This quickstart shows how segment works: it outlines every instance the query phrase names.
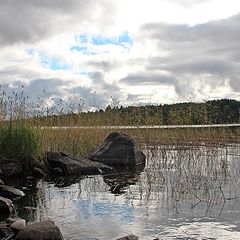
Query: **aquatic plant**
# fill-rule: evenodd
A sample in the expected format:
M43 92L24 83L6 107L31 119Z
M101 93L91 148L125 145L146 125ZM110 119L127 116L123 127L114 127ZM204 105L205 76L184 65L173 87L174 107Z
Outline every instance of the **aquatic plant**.
M39 133L37 129L34 129L27 126L22 122L18 122L3 124L0 127L0 161L15 161L19 163L25 171L32 169L41 159L41 138Z

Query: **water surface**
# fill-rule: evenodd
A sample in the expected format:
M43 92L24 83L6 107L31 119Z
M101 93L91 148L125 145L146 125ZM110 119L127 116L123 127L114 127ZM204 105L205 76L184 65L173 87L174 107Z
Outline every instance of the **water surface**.
M240 168L240 145L234 145L209 147L205 146L186 146L182 147L176 146L149 146L144 150L147 156L147 164L144 171L130 172L123 168L118 174L99 175L72 179L42 180L37 183L27 182L28 188L26 196L17 203L17 210L19 215L31 221L37 221L50 218L59 226L66 240L93 239L113 239L130 234L138 235L140 239L153 240L156 236L160 239L240 239L240 204L239 200ZM36 211L28 212L23 210L23 206L31 206L36 207Z

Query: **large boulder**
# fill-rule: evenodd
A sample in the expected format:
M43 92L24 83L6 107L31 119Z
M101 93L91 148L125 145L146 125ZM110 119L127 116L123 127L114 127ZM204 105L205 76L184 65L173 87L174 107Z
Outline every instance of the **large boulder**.
M80 157L73 157L61 152L48 152L47 155L47 160L49 164L50 170L54 172L55 173L67 175L76 174L82 175L83 174L96 174L101 173L106 170L111 170L112 168L104 164L92 161L86 158Z
M131 138L123 133L113 132L105 139L103 144L92 153L89 157L91 160L100 162L111 166L134 167L138 166L139 165L145 165L145 162L146 158L142 150L137 146L135 141Z
M15 239L16 240L62 240L64 239L59 228L51 221L45 221L43 222L35 223L27 226L18 233Z
M0 185L0 196L7 198L13 199L18 198L20 198L26 195L20 190L6 185Z

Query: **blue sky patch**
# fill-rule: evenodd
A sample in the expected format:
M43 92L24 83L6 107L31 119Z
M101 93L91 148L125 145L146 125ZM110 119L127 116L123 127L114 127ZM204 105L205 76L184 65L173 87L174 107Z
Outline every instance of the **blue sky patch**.
M94 51L91 51L90 48L89 50L87 46L80 46L76 45L78 46L73 46L69 49L72 51L82 52L83 54L88 55L95 55L98 53Z
M66 70L70 68L70 66L66 64L62 64L59 60L52 58L50 58L42 54L40 56L40 64L45 67L50 68L52 70Z
M70 65L61 63L60 61L54 58L49 57L44 54L40 53L34 49L32 48L28 48L25 50L29 55L33 56L36 53L38 53L40 57L40 64L44 67L48 68L52 70L68 70L70 67Z
M94 55L100 53L109 53L106 51L102 52L98 52L91 49L91 46L102 46L113 45L121 47L124 51L129 51L133 45L133 41L128 32L124 32L117 36L112 36L96 35L84 34L76 35L75 38L77 44L71 47L70 50L80 52L87 55Z
M29 55L33 56L35 52L36 51L32 48L27 48L26 51Z

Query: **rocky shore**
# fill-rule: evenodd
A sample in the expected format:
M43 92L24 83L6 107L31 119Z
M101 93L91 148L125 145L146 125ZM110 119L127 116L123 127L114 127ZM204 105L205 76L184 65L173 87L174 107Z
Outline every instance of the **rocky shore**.
M145 155L137 145L133 139L124 134L113 132L105 139L104 143L86 158L71 156L65 153L59 152L50 152L46 153L45 161L45 165L43 166L33 168L30 174L24 173L23 167L19 165L16 161L1 162L0 167L0 240L8 240L12 239L21 240L59 240L64 239L59 227L54 224L54 222L49 220L35 223L28 224L25 220L18 217L14 212L14 203L25 196L25 194L22 188L18 189L12 186L7 185L4 183L5 179L17 177L35 180L46 177L76 175L102 174L108 172L114 172L116 167L123 167L134 168L141 165L144 169L145 163ZM139 238L133 235L129 235L118 239L119 240L134 240ZM26 209L31 209L33 206L25 206Z

